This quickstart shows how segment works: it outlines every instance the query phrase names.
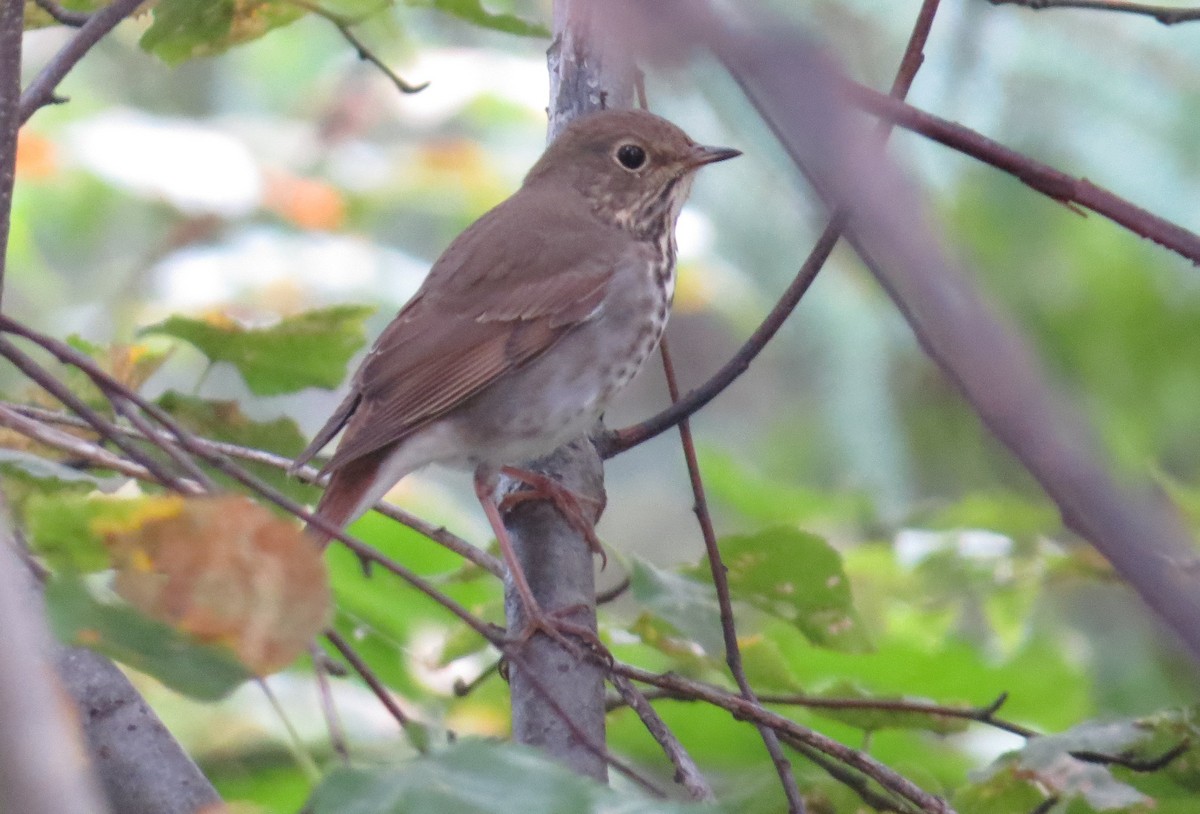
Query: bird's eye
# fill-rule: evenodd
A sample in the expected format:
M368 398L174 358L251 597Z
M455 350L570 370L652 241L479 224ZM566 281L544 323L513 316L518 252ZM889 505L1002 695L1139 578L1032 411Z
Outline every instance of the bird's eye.
M632 143L627 143L620 146L617 150L615 155L618 162L625 168L632 171L638 170L645 164L647 157L645 150L639 145Z

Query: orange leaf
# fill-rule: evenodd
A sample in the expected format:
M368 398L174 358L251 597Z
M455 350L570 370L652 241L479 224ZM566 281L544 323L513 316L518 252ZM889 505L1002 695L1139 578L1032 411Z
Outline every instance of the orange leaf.
M49 178L54 175L58 167L55 145L49 139L22 129L18 134L16 158L16 177L29 180Z
M266 178L264 201L265 207L289 222L303 229L316 230L329 230L338 228L345 222L346 204L341 192L325 182L281 173L269 173Z
M95 530L105 535L117 572L114 586L118 594L147 615L171 624L207 643L221 643L231 648L251 671L262 676L287 666L327 624L330 614L330 593L324 563L318 550L293 522L277 517L246 498L235 496L184 498L174 496L149 499L120 523L109 523Z

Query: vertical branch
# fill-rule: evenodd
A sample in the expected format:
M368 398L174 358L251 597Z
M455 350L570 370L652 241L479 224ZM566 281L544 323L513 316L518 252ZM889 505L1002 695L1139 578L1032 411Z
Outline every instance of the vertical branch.
M604 675L600 665L578 653L570 652L546 637L536 636L526 643L519 658L509 662L514 739L543 749L577 772L601 780L608 779L604 758L588 745L605 743ZM583 113L609 107L628 107L632 103L633 65L620 54L605 50L602 38L592 36L595 4L580 0L554 0L554 42L547 55L550 78L549 136L552 140L570 120ZM569 612L571 621L596 631L595 591L592 552L579 533L546 502L519 504L505 519L517 558L541 607L551 614ZM589 440L583 437L530 466L555 478L582 497L604 506L603 464ZM506 606L510 634L524 628L523 608L514 591L508 590Z
M19 107L20 103L20 77L24 14L24 0L0 0L0 302L2 302L4 277L10 227L18 132L20 125Z
M678 425L687 468L695 502L694 508L701 530L717 596L727 663L744 699L758 705L758 700L743 667L737 636L726 569L722 561L707 503L688 418L684 418ZM790 763L783 751L777 732L760 723L757 727L778 774L788 803L789 814L804 814L806 808L793 774ZM668 344L665 336L659 346L671 401L679 401L679 392Z

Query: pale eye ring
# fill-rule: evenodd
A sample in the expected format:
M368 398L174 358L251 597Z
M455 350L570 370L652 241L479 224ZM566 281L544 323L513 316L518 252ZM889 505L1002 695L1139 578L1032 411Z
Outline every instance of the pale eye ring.
M636 171L642 168L646 164L647 156L645 149L636 143L624 143L618 147L615 153L615 157L618 163L624 168L630 171Z

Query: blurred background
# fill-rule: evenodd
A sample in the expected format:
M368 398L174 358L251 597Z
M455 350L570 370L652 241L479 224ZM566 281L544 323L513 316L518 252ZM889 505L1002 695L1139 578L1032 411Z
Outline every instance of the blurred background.
M491 32L431 9L404 5L366 18L354 31L406 80L430 87L406 96L357 56L331 23L312 14L222 55L169 66L138 48L139 22L125 25L93 51L59 89L71 102L39 111L22 134L5 311L51 334L107 343L169 344L137 332L175 313L261 325L322 305L370 304L369 338L382 329L454 235L514 190L544 145L547 38ZM783 656L794 679L809 690L843 679L874 690L984 703L1006 689L1012 718L1052 731L1089 718L1142 714L1195 699L1195 669L1099 560L1062 530L1053 507L921 353L902 318L850 252L839 248L786 327L744 376L693 421L720 533L733 535L783 523L823 535L841 551L875 653L832 652L792 637ZM899 130L890 147L925 194L948 245L969 264L978 285L1027 332L1054 378L1091 418L1108 460L1126 477L1151 478L1200 523L1200 273L1186 261L1094 216L1082 217L1000 173ZM995 7L982 0L944 0L910 100L1194 230L1200 229L1200 24L1168 27L1137 16ZM824 223L808 189L717 66L700 63L685 75L649 75L649 105L703 142L738 147L746 156L702 173L679 224L680 282L669 334L682 388L697 386L731 356L794 275ZM702 550L676 434L669 433L610 462L601 537L619 553L662 567L698 561ZM266 810L295 811L304 789L272 714L248 691L217 708L195 706L150 687L171 723L229 795L257 801ZM809 29L860 82L888 88L919 5L916 0L799 0L768 5ZM254 419L292 418L311 435L340 399L336 390L256 398L231 366L212 365L187 345L171 345L171 356L144 389L236 401ZM924 782L948 784L1020 740L981 732L949 740L892 731L874 736L873 751ZM431 470L399 486L397 501L483 544L489 534L464 475ZM503 711L487 693L467 702L433 701L449 680L423 659L419 635L402 648L415 702L479 731L504 731ZM710 718L672 719L703 759L736 772L764 769L752 729L739 728L718 746L703 746ZM607 417L609 427L625 426L667 405L660 365L652 361ZM387 740L392 729L371 698L347 694L358 738ZM322 729L308 681L280 682L284 702L313 733ZM71 33L48 27L26 36L26 77L31 77ZM551 3L492 0L487 7L548 26ZM638 755L638 735L617 720L613 743ZM840 723L827 730L853 743L863 735ZM21 388L13 371L2 372L10 395ZM624 574L620 564L600 577L605 586Z

